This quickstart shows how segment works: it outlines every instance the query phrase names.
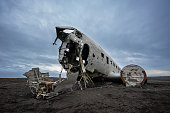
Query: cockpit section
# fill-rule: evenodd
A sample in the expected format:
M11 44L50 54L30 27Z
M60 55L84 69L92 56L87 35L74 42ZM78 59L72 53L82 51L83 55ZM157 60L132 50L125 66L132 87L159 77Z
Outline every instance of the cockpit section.
M77 60L78 54L76 50L77 46L77 44L70 40L69 40L62 42L62 43L59 49L59 61L61 65L62 65L64 69L74 72L77 72L78 70L79 65L79 61Z
M79 54L80 54L84 65L85 67L88 63L89 48L88 44L85 44L82 40L82 33L77 30L73 28L66 28L68 29L61 27L63 28L56 28L57 33L57 37L54 43L54 45L58 38L62 41L61 47L60 45L59 49L59 61L61 65L62 65L65 70L73 72L78 72L80 69L80 58Z

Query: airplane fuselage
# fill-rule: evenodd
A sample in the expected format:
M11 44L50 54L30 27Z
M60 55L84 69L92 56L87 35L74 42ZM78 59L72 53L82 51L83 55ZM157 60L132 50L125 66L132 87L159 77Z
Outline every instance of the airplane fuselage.
M114 73L120 73L121 69L120 68L106 52L97 44L94 41L87 37L87 36L76 29L71 27L56 27L57 34L57 38L59 38L62 42L62 43L59 50L59 61L60 63L66 71L75 72L79 71L79 60L78 53L76 50L76 48L80 47L80 51L84 66L86 71L91 77L106 76L114 75ZM72 30L72 32L71 33L67 33L63 31L65 30Z

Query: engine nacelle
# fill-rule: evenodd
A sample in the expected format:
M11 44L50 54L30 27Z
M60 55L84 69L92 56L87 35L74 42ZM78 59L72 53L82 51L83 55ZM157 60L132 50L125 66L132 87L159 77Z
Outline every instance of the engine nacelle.
M147 80L147 76L145 70L142 68L140 66L131 64L132 65L128 65L123 68L120 75L123 82L126 86L140 86L146 83Z

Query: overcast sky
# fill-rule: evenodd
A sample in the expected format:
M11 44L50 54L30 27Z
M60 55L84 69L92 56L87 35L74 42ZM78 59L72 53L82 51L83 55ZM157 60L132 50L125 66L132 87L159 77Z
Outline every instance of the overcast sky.
M22 74L34 67L40 67L40 71L45 72L50 72L52 76L57 75L57 71L60 71L60 65L58 62L58 53L59 41L57 46L53 46L52 44L56 36L55 29L56 26L72 26L78 29L100 45L115 61L121 68L129 64L136 64L144 68L149 76L158 75L164 76L166 75L170 75L170 0L83 0L57 0L53 1L43 0L0 0L0 77L23 77Z

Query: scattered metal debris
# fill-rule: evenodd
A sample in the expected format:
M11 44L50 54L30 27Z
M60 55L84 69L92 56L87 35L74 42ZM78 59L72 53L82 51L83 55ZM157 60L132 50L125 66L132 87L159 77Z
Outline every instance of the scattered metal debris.
M72 91L72 88L75 83L78 76L78 74L77 73L73 73L69 75L67 79L59 78L58 80L54 80L54 78L50 78L49 75L49 73L41 73L39 70L39 68L31 68L33 69L29 71L24 74L24 77L25 75L28 79L27 82L29 87L30 87L31 92L37 97L35 98L42 98L47 99L52 97L57 96L57 95L67 91Z
M27 82L30 88L32 93L36 95L38 99L40 96L41 95L45 96L49 95L49 92L54 91L54 89L56 86L56 82L50 81L48 80L49 76L49 73L41 73L39 70L39 68L31 68L33 69L29 71L25 73L24 72L24 76L25 76L28 78Z
M123 71L121 73L121 69L105 51L98 45L84 34L82 33L78 30L72 27L69 27L63 26L61 27L56 27L56 30L57 36L53 44L54 45L56 45L56 42L59 38L62 42L59 48L59 59L58 57L59 62L62 66L62 68L66 70L67 74L67 78L62 80L61 77L62 70L59 76L59 80L54 82L49 81L47 80L48 76L48 74L44 74L40 72L38 68L34 68L28 72L24 74L28 79L28 83L32 92L37 96L37 98L41 97L42 96L43 98L48 97L52 97L57 95L64 91L70 90L71 91L74 84L77 84L81 90L88 87L93 87L94 85L92 79L97 77L110 78L114 77L121 74L122 79L125 84L126 82L126 86L132 86L137 85L139 81L141 83L142 78L140 79L136 77L137 78L134 78L134 74L131 74L129 78L126 71L128 71L129 67L125 67ZM134 70L138 67L133 66L132 65L130 69L134 69ZM140 75L139 71L135 71L136 73ZM132 77L135 81L136 82L132 82ZM139 70L141 70L140 67Z

